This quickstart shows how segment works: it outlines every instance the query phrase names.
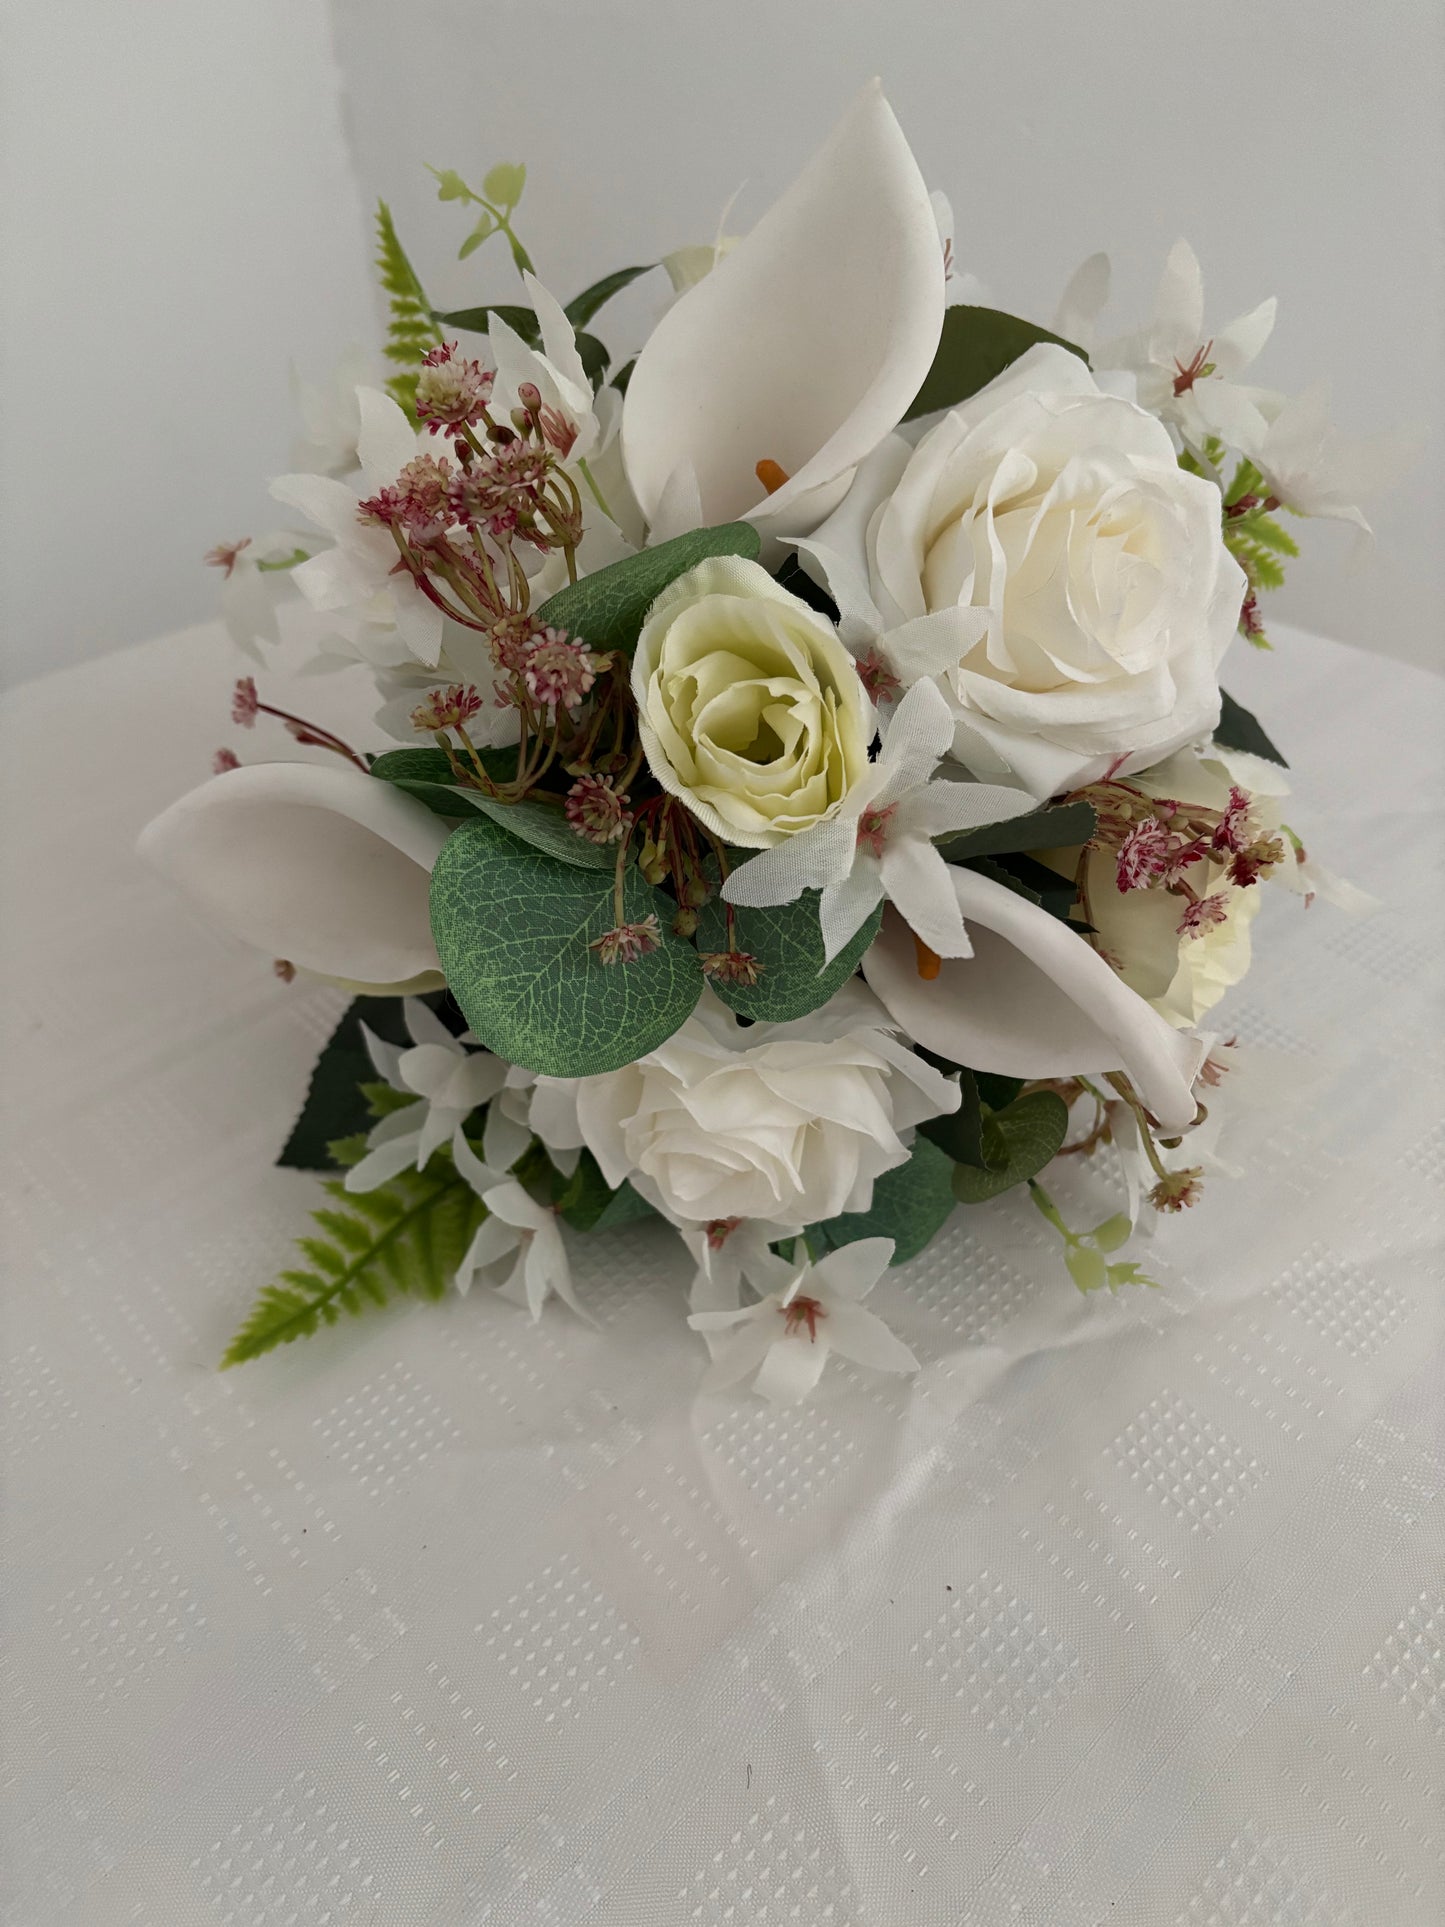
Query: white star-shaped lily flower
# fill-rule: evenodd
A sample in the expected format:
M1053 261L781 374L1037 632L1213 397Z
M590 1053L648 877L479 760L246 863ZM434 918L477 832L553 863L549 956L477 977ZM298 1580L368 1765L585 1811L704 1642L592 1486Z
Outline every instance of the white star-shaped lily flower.
M293 362L291 369L292 397L302 429L290 452L293 469L337 477L356 469L361 422L358 389L375 385L378 379L370 354L354 342L345 348L329 375L320 383L307 382Z
M744 1282L759 1296L781 1291L791 1282L795 1269L770 1249L770 1242L787 1235L779 1226L731 1217L700 1226L678 1226L678 1232L698 1266L689 1291L689 1307L694 1312L734 1311L741 1305Z
M503 1090L510 1066L487 1051L469 1051L418 998L404 1001L405 1022L413 1043L409 1049L389 1043L361 1026L367 1050L380 1076L393 1089L420 1099L382 1118L368 1136L368 1154L346 1174L345 1186L351 1192L369 1192L407 1168L423 1169L435 1151L450 1142L460 1164L467 1151L462 1130L468 1116Z
M363 623L395 627L409 654L427 665L437 665L443 641L444 611L427 598L408 569L397 570L398 552L390 530L358 519L358 502L395 483L400 471L419 454L435 453L434 446L418 438L397 403L381 391L364 387L357 390L360 422L357 452L362 474L360 489L332 477L311 473L286 474L271 483L271 495L303 514L331 537L335 546L299 565L292 574L298 589L313 608L323 611L347 611Z
M888 724L879 756L834 817L759 854L732 872L722 890L726 900L741 907L763 907L792 902L807 888L821 889L820 920L826 956L831 960L849 941L883 898L892 901L920 940L939 956L968 957L973 953L944 862L932 840L943 833L976 828L1021 814L1035 807L1031 795L1017 789L964 781L935 780L935 770L954 740L954 718L937 685L924 679L907 691Z
M1359 502L1394 481L1419 452L1420 437L1411 431L1392 430L1368 436L1347 438L1330 421L1328 386L1321 383L1295 398L1261 390L1255 395L1261 428L1238 445L1260 470L1268 490L1299 515L1350 522L1367 538L1372 532Z
M1256 359L1273 329L1277 303L1272 297L1217 331L1205 334L1202 271L1190 245L1181 239L1171 248L1158 288L1153 316L1143 328L1101 346L1092 357L1096 368L1128 370L1136 376L1138 404L1174 428L1188 447L1198 452L1215 435L1237 450L1256 438L1263 423L1252 390L1238 383L1238 377Z
M558 1215L553 1209L535 1201L518 1181L508 1179L491 1186L481 1193L488 1215L479 1227L454 1277L458 1291L465 1296L479 1272L494 1272L510 1260L510 1269L497 1286L498 1295L529 1310L536 1323L549 1295L556 1295L586 1322L594 1322L579 1301L573 1287L568 1256Z
M713 1360L700 1388L704 1393L722 1389L755 1373L753 1389L776 1404L797 1404L817 1385L831 1352L871 1369L900 1373L917 1372L920 1362L879 1317L860 1303L886 1269L894 1252L894 1241L884 1238L863 1239L830 1253L818 1263L791 1268L788 1282L756 1304L734 1310L693 1312L688 1323L706 1337Z
M489 316L488 338L496 366L494 409L502 421L517 404L520 385L531 383L540 393L544 434L549 446L566 461L585 460L617 425L617 392L605 386L595 395L578 352L574 328L557 299L528 272L522 277L543 341L540 350L531 349L497 313Z

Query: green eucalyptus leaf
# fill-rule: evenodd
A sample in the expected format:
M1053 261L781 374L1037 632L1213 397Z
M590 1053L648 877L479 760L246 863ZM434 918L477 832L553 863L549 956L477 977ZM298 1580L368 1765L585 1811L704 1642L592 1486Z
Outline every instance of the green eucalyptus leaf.
M1068 1127L1068 1108L1060 1097L1050 1091L1036 1091L1021 1097L986 1120L985 1143L993 1168L981 1170L961 1163L953 1167L953 1189L958 1200L969 1205L984 1202L1025 1181L1046 1167L1062 1146ZM1000 1162L992 1162L1001 1153Z
M431 882L432 931L450 990L479 1040L511 1062L552 1077L580 1077L618 1069L661 1044L681 1026L696 1004L704 982L696 950L670 932L673 903L631 868L624 878L623 919L632 924L656 915L660 947L629 962L606 964L590 946L616 924L612 876L560 861L518 839L485 815L455 829L440 853Z
M813 1250L823 1246L837 1248L872 1236L894 1239L893 1266L917 1256L947 1220L955 1204L951 1175L958 1167L928 1137L917 1137L907 1162L884 1173L875 1181L871 1206L868 1212L843 1214L809 1228L806 1235Z
M1221 690L1221 716L1213 734L1214 741L1223 748L1256 756L1287 769L1287 763L1254 716L1225 692Z
M978 392L1035 344L1050 341L1068 350L1089 365L1085 350L1050 331L1024 319L985 307L957 305L945 309L943 328L931 368L904 419L909 420L958 405Z
M583 328L603 305L641 276L651 271L655 262L616 270L592 284L567 303L564 311L575 329Z
M631 652L652 601L675 579L708 557L733 554L756 560L761 546L758 533L750 524L739 522L696 530L622 560L586 576L552 596L538 611L539 620L587 643L593 650Z
M1007 855L1014 852L1069 847L1087 842L1094 833L1098 819L1093 808L1086 800L1060 804L1049 804L1020 816L942 837L935 845L948 862L961 863L975 857Z
M762 970L755 986L718 982L712 985L719 997L736 1011L754 1021L787 1022L823 1006L854 973L882 923L881 903L845 948L830 963L825 960L818 915L819 891L807 890L793 903L767 908L737 907L734 912L735 943L740 950L757 958ZM727 948L726 906L715 897L700 909L696 940L700 952L720 952Z
M475 790L456 789L453 794L460 801L496 822L529 845L571 865L585 869L604 870L610 875L615 871L616 849L593 843L576 832L567 821L562 811L534 801L505 802Z
M412 795L437 814L456 820L464 818L479 793L459 787L449 759L441 749L417 747L386 751L371 762L370 774ZM478 752L484 769L495 782L510 782L516 775L517 749L482 749Z

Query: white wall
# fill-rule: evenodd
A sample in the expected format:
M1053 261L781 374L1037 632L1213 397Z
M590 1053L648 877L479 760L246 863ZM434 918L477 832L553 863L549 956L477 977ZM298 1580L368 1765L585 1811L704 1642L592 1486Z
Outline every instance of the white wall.
M0 0L5 38L3 308L7 384L0 492L4 654L15 677L201 617L214 607L215 578L197 562L206 547L268 521L262 478L283 468L291 432L287 360L319 373L345 341L374 329L361 206L386 193L436 297L455 302L508 297L515 285L500 251L457 264L458 212L436 204L422 161L479 172L498 157L531 163L523 226L544 276L567 294L607 269L711 234L722 203L744 181L736 222L754 220L868 74L881 73L928 176L955 200L959 258L1004 304L1046 318L1067 272L1096 246L1112 250L1124 314L1146 301L1167 243L1184 232L1202 255L1216 320L1277 291L1283 314L1260 375L1285 387L1332 378L1341 420L1359 430L1417 419L1432 435L1425 463L1378 512L1379 558L1362 574L1346 568L1347 540L1317 528L1279 611L1292 620L1438 665L1442 654L1442 185L1445 181L1445 13L1436 0L1212 0L988 0L333 0L331 25L344 84L344 139L324 0ZM646 284L617 309L619 346L651 311Z
M401 14L392 0L336 0L337 44L347 85L346 115L364 195L387 194L437 292L449 301L507 297L511 276L501 253L454 262L460 216L434 200L421 160L479 172L492 159L529 161L524 231L543 272L569 294L609 268L711 235L722 203L745 180L738 221L754 220L865 78L880 73L929 181L950 193L958 220L957 256L1005 305L1046 320L1071 268L1096 247L1111 251L1126 315L1148 300L1167 246L1182 232L1201 254L1213 316L1223 322L1273 291L1283 311L1260 378L1291 389L1332 378L1340 421L1359 431L1422 419L1432 432L1428 460L1380 510L1378 558L1364 574L1348 570L1349 539L1317 526L1278 611L1292 621L1443 665L1441 310L1445 286L1445 6L1430 0L962 0L408 0L405 32L432 57L397 59Z
M4 0L2 129L4 452L0 459L0 661L14 680L213 614L218 578L199 561L210 545L280 519L266 504L264 477L284 470L292 429L287 360L324 370L349 337L372 329L367 248L341 128L326 0Z

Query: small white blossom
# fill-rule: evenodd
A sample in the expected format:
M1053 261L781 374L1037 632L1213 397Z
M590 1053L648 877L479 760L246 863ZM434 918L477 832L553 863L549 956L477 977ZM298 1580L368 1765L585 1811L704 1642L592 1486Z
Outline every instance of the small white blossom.
M860 1303L890 1263L895 1244L888 1238L864 1239L832 1252L818 1263L793 1267L786 1283L758 1303L735 1310L693 1312L688 1323L706 1337L713 1361L701 1384L704 1392L723 1389L753 1374L753 1389L776 1404L797 1404L816 1386L831 1352L872 1369L901 1373L917 1372L920 1362L877 1316Z
M697 1264L689 1295L689 1308L695 1312L734 1311L741 1305L744 1282L760 1296L781 1290L792 1280L793 1268L770 1249L770 1241L778 1237L778 1227L738 1218L723 1218L701 1226L679 1225L679 1234Z
M357 448L361 425L358 389L378 380L369 354L354 343L345 349L328 377L320 384L307 383L294 363L291 369L292 396L301 424L301 434L293 444L290 459L294 470L336 477L352 472L360 464Z
M435 1151L450 1142L459 1164L467 1153L462 1128L470 1115L504 1089L510 1066L487 1051L469 1051L418 998L404 1000L405 1021L413 1043L409 1049L384 1041L362 1026L366 1048L379 1075L393 1089L419 1099L381 1119L368 1136L368 1154L346 1174L346 1189L358 1193L374 1189L407 1168L423 1169Z
M1239 384L1238 376L1256 359L1273 329L1277 303L1273 297L1221 329L1205 332L1202 272L1190 244L1180 240L1171 248L1158 288L1153 316L1143 328L1101 345L1091 358L1098 369L1131 371L1137 380L1137 403L1176 431L1183 443L1198 452L1213 435L1237 450L1257 438L1262 422L1253 390ZM1068 297L1078 303L1081 293L1072 286Z
M825 952L829 960L843 949L886 895L920 939L940 956L967 957L973 952L944 862L932 841L936 835L978 827L1027 812L1035 801L1026 791L971 782L936 780L936 767L954 740L954 717L935 683L922 679L906 692L886 730L881 751L834 817L758 854L732 872L724 887L724 898L739 906L760 907L793 901L807 888L821 889L820 920Z
M529 1310L535 1323L549 1295L555 1294L586 1322L593 1322L575 1295L565 1241L557 1212L533 1199L519 1182L509 1179L493 1185L481 1193L488 1215L479 1228L456 1273L456 1289L465 1296L478 1272L493 1273L510 1264L497 1286L498 1294Z

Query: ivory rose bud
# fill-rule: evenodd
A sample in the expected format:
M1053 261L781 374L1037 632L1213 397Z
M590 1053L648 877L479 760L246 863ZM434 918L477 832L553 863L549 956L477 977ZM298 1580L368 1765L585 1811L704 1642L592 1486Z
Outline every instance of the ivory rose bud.
M819 1010L792 1023L744 1026L709 994L678 1033L652 1053L616 1072L575 1080L538 1079L532 1123L550 1146L587 1145L611 1186L627 1180L676 1224L701 1225L748 1219L792 1230L844 1213L870 1209L875 1179L906 1160L915 1124L959 1108L959 1087L906 1048L879 1002L855 981Z
M1189 900L1159 886L1120 888L1118 849L1102 843L1090 852L1086 872L1089 918L1097 934L1097 944L1125 982L1170 1022L1181 1029L1195 1027L1248 971L1251 959L1251 925L1263 899L1260 881L1241 887L1230 878L1231 859L1227 850L1192 864L1181 873L1199 898L1207 900L1211 910L1196 930L1181 929ZM1184 751L1127 781L1146 796L1223 813L1240 793L1233 772L1220 760ZM1273 799L1256 793L1249 796L1249 832L1271 841L1279 828L1279 809ZM1050 853L1050 866L1074 875L1078 852ZM1295 868L1290 852L1285 871Z
M732 556L708 559L673 582L652 605L635 649L633 679L642 743L654 777L716 835L735 846L770 847L831 817L868 769L868 745L874 732L872 710L853 663L831 625L753 562Z
M1218 489L1180 469L1166 428L1132 403L1100 391L1083 362L1065 349L1043 343L934 427L911 452L895 440L864 467L849 499L802 547L829 577L850 645L874 641L902 682L936 676L955 713L955 755L981 777L1009 772L1037 798L1096 780L1117 758L1141 768L1208 734L1219 717L1216 665L1234 633L1246 582L1222 543Z

